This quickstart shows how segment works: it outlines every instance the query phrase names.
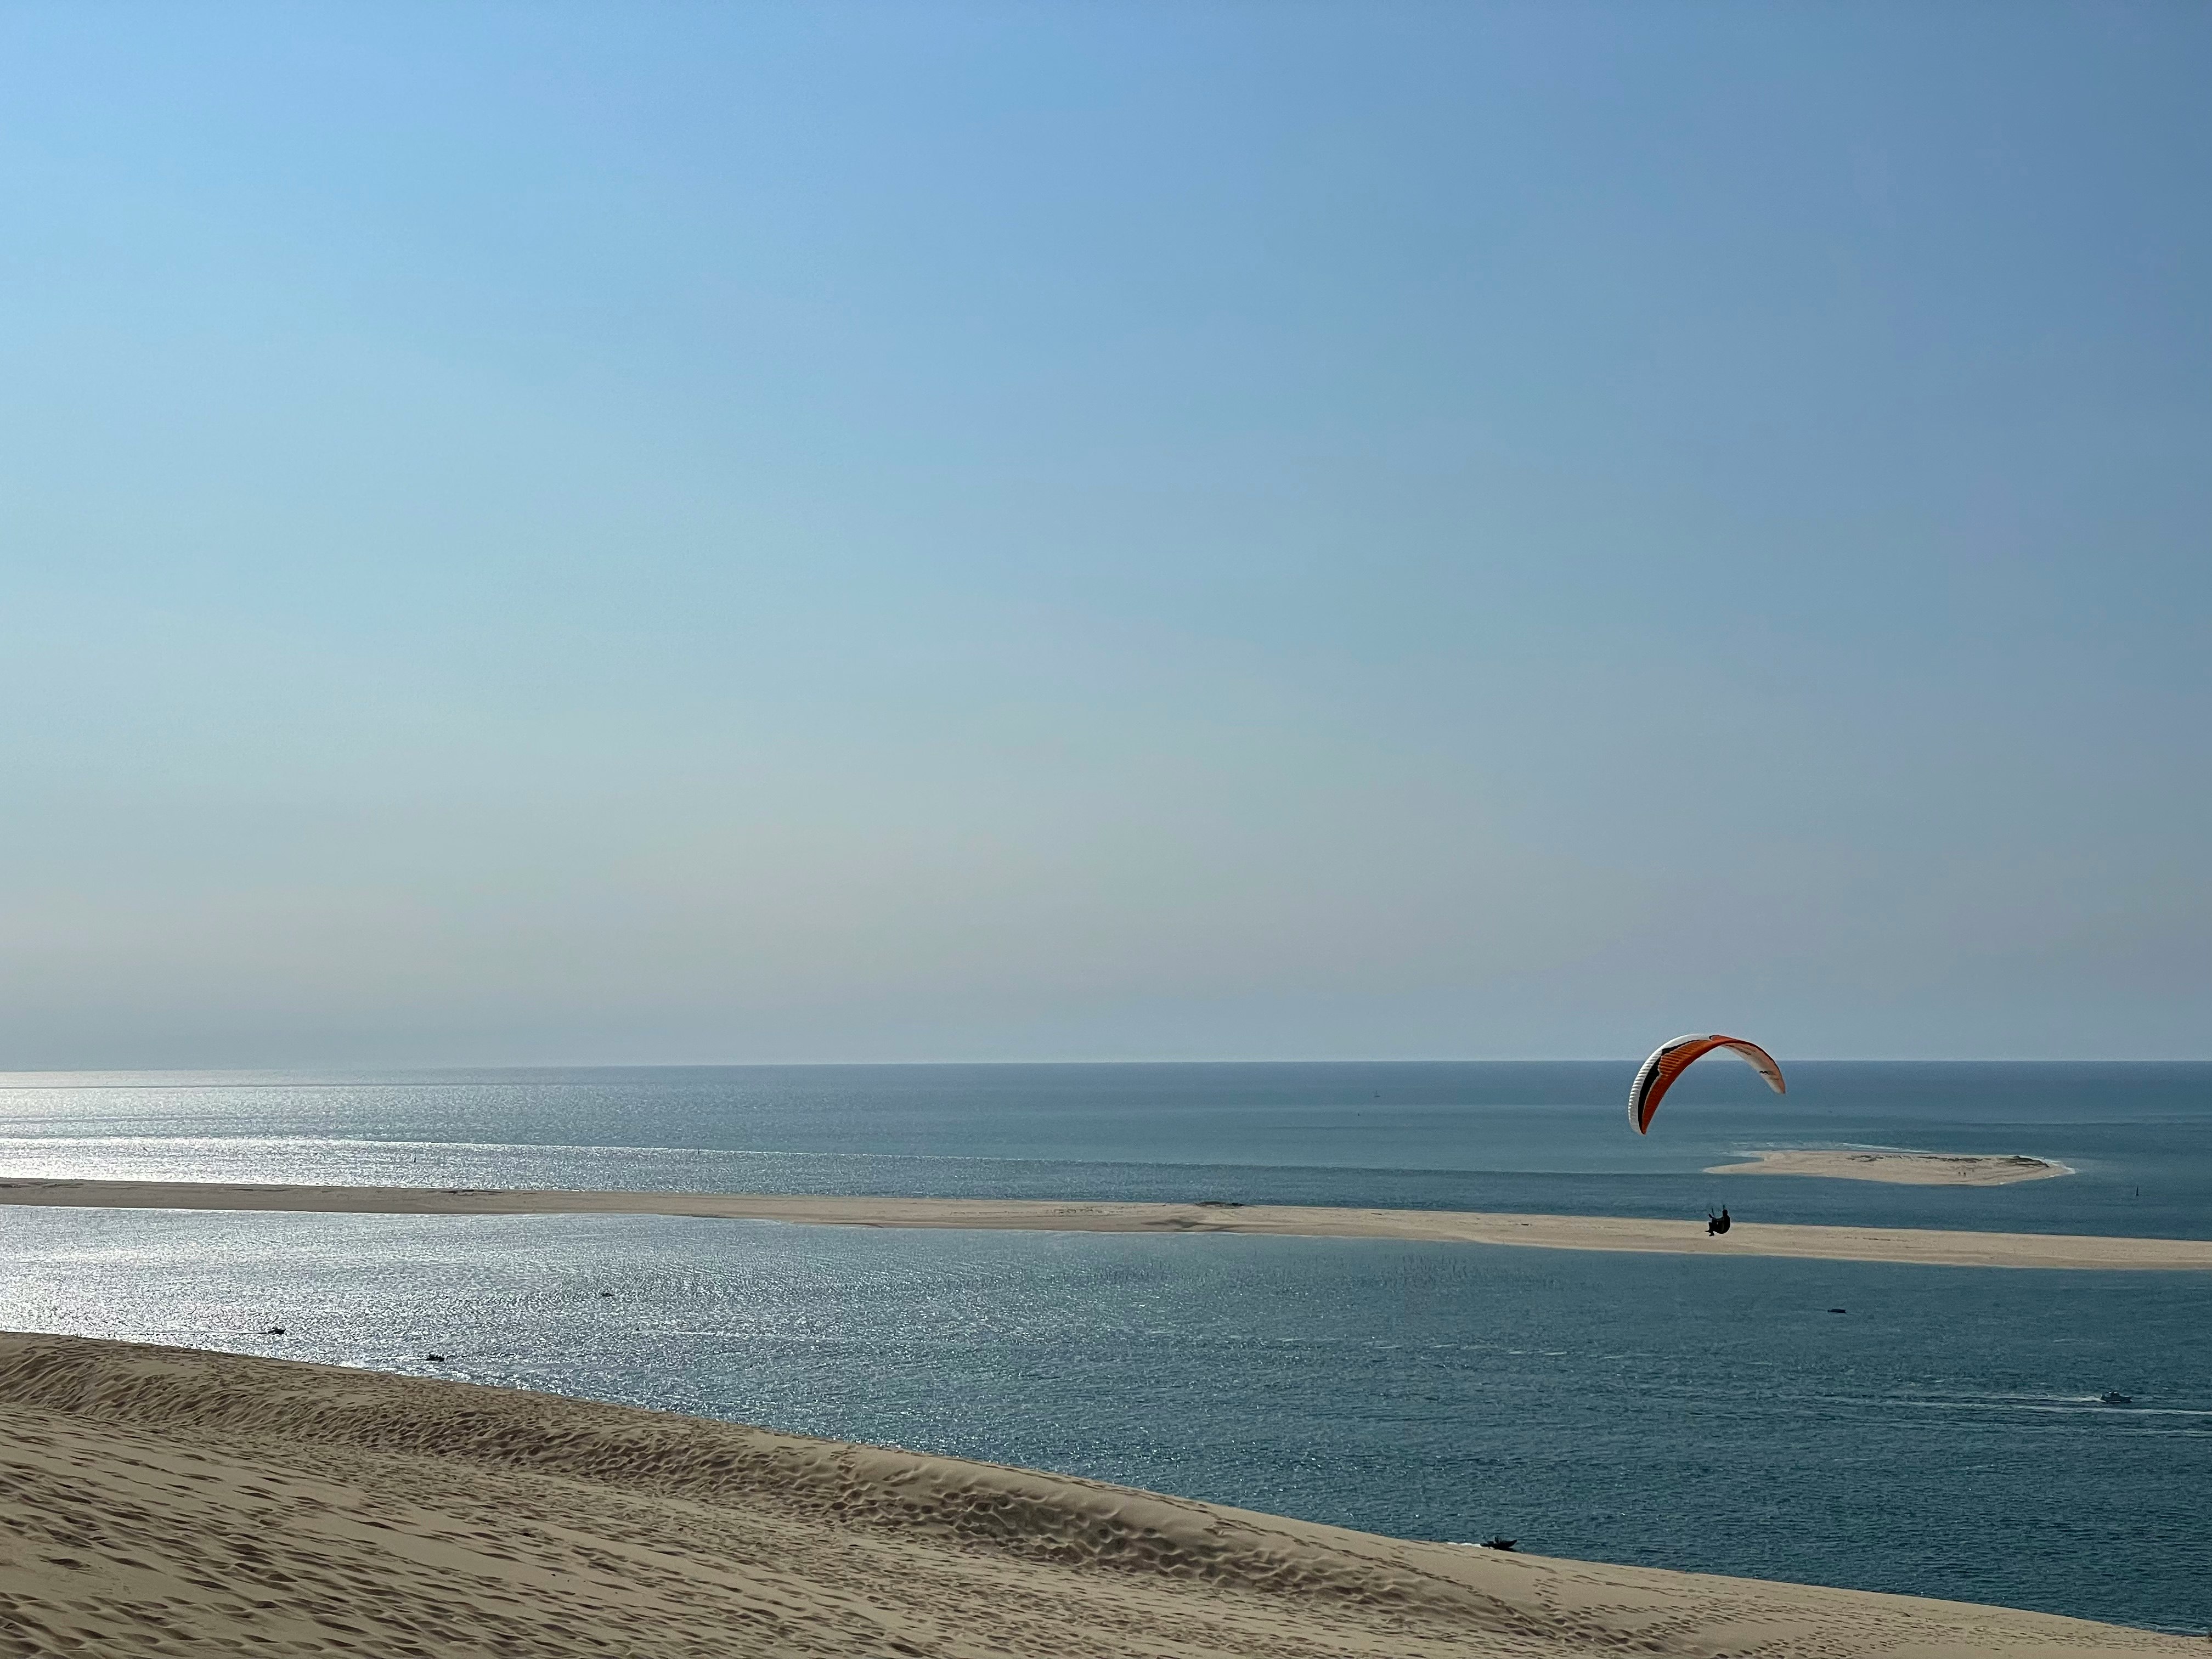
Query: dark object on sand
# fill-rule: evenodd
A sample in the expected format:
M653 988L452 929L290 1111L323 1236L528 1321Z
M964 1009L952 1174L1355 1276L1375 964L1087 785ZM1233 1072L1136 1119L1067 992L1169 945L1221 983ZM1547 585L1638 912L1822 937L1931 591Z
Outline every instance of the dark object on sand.
M1724 1206L1717 1215L1709 1211L1708 1224L1708 1237L1725 1235L1731 1229L1732 1222L1727 1209Z
M1517 1540L1494 1534L1483 1541L1479 1547L1489 1549L1513 1551L1517 1544Z
M1226 1208L1243 1207L1241 1201L1211 1200L1199 1201L1199 1207L1215 1207Z
M2132 1403L2132 1396L2108 1390L2099 1395L2100 1402L2109 1405L2122 1405Z

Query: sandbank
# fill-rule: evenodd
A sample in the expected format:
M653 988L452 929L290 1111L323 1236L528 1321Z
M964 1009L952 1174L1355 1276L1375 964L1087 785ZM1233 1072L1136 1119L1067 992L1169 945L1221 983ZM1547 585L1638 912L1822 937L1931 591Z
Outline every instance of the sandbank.
M0 1334L0 1394L10 1429L0 1446L0 1621L15 1653L429 1656L618 1654L638 1659L769 1655L828 1659L1180 1659L1565 1656L1626 1651L1796 1656L2202 1655L2203 1640L1971 1604L1563 1560L1387 1538L1065 1477L505 1389L246 1357L44 1335Z
M1769 1224L1740 1220L1724 1237L1707 1237L1703 1218L1691 1220L1200 1202L1182 1204L617 1191L434 1188L20 1179L0 1182L0 1205L392 1214L635 1214L874 1227L1361 1237L1709 1256L1764 1256L2013 1268L2212 1270L2212 1240Z
M1784 1150L1759 1152L1749 1161L1709 1167L1705 1173L1794 1176L1862 1180L1912 1185L1995 1186L2071 1175L2075 1172L2061 1163L2021 1155L1961 1155L1905 1152L1836 1150Z

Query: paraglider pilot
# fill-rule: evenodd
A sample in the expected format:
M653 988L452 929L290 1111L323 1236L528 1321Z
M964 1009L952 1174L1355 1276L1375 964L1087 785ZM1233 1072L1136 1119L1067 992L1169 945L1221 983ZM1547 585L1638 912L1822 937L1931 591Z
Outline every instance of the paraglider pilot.
M1708 1224L1708 1237L1725 1234L1729 1231L1732 1223L1727 1208L1724 1205L1717 1216L1709 1212Z

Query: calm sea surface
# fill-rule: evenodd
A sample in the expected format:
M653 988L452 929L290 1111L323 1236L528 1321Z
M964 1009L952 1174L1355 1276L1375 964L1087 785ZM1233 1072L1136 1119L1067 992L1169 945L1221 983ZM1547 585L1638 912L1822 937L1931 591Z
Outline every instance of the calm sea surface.
M629 1218L386 1218L0 1210L0 1326L182 1343L523 1385L1040 1467L1415 1537L1474 1540L1501 1531L1543 1553L1982 1600L2192 1632L2212 1626L2212 1278L1601 1255L1369 1241L903 1232ZM2212 1066L1796 1064L1780 1101L1738 1066L1709 1061L1675 1090L1645 1140L1626 1123L1626 1066L1563 1064L759 1068L356 1077L52 1076L0 1078L0 1175L1264 1200L1698 1216L1712 1203L1751 1218L2212 1237ZM1762 1148L1827 1145L2030 1154L2062 1160L2077 1175L1982 1192L1701 1174L1704 1166Z

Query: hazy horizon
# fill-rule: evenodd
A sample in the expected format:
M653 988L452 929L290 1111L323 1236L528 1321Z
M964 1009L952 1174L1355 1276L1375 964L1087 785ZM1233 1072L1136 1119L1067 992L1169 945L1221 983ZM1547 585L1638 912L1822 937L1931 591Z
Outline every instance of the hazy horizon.
M2174 4L1916 8L968 3L279 6L215 3L172 10L26 3L1 15L0 415L0 1070L1636 1057L1680 1030L1739 1030L1787 1057L2212 1059L2212 9Z
M1589 1055L1286 1059L1277 1056L1138 1059L938 1060L545 1062L358 1066L72 1067L0 1070L0 1090L34 1091L45 1087L137 1089L347 1086L365 1080L406 1085L419 1081L535 1079L550 1077L634 1077L643 1073L835 1071L1035 1070L1099 1068L1183 1070L1328 1067L1371 1072L1376 1068L1587 1066L1632 1074L1645 1055ZM2182 1057L2085 1059L2045 1056L1844 1056L1790 1054L1791 1072L1832 1066L2020 1068L2049 1078L2053 1073L2134 1069L2205 1071L2212 1060ZM1730 1085L1707 1074L1696 1074L1697 1093L1729 1095Z

